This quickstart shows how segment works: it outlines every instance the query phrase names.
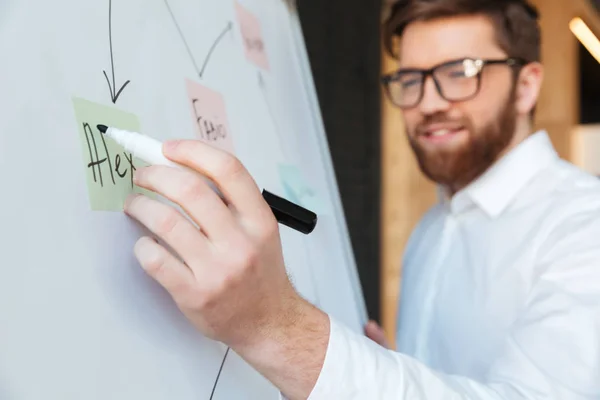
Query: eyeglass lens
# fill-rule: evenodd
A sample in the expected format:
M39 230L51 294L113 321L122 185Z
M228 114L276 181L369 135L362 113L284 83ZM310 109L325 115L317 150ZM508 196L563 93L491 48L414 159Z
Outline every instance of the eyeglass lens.
M442 97L450 101L457 101L469 98L475 94L478 88L478 75L481 68L472 60L466 60L458 62L444 65L437 68L433 71L433 76ZM407 71L409 72L402 72L388 83L388 91L393 101L398 105L404 107L408 107L416 105L420 100L423 94L425 77L425 72Z

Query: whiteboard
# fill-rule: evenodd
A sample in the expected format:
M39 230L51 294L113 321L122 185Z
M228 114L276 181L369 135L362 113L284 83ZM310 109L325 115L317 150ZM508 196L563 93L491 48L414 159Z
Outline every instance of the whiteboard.
M138 225L116 209L126 192L138 189L128 186L132 170L139 163L110 143L103 143L93 130L95 118L115 118L115 124L133 125L156 139L191 138L209 141L235 152L261 187L315 210L320 216L315 232L307 236L280 226L286 265L296 288L304 297L352 329L361 333L366 313L297 13L283 0L54 0L0 1L0 109L0 181L3 185L0 203L0 237L2 245L0 275L0 400L210 399L279 399L278 391L225 345L204 338L191 327L164 291L142 271L132 254L133 243L144 233Z

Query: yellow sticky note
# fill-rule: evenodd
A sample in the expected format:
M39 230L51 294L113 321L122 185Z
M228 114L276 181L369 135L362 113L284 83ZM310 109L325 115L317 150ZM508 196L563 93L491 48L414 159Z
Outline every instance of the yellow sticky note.
M102 134L96 126L101 124L131 131L140 131L140 125L138 119L135 115L110 107L102 105L80 98L73 98L73 101L82 153L83 165L85 172L91 209L95 211L122 211L124 202L128 195L135 192L148 194L149 193L133 184L133 174L136 169L146 165L111 139Z

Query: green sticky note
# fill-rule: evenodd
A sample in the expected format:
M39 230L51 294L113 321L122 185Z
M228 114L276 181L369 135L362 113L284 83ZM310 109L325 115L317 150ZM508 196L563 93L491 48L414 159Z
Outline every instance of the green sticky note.
M133 173L137 168L148 165L134 157L121 146L101 133L96 126L102 124L132 131L140 131L139 119L134 115L114 108L102 105L80 98L73 98L73 102L81 145L83 166L87 182L88 192L91 209L95 211L122 211L125 200L129 194L134 193L150 194L149 192L140 188L133 183Z
M280 181L285 191L287 199L297 204L314 212L319 215L330 214L330 210L317 193L306 181L301 171L297 166L289 164L279 164L278 169Z

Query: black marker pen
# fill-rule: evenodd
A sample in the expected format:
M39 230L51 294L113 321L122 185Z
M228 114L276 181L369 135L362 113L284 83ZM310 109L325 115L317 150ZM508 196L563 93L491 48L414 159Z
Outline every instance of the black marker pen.
M97 125L98 130L122 146L136 157L152 165L164 165L186 169L186 167L173 162L165 157L162 152L162 143L148 136L136 132L132 132L102 125ZM311 233L315 228L317 221L317 215L311 211L285 199L263 190L262 195L271 208L278 222L293 229L305 234ZM209 182L212 188L222 197L223 197L210 181Z

